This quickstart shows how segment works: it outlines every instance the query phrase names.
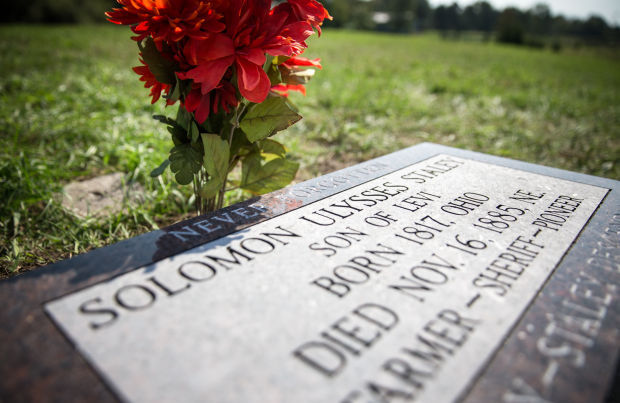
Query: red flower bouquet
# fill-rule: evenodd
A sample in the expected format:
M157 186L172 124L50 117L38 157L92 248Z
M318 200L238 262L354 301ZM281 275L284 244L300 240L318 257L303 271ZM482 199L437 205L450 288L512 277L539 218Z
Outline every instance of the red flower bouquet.
M272 0L117 0L122 7L106 13L110 22L130 26L139 47L142 66L133 68L150 92L153 104L163 95L168 106L180 102L176 120L161 115L154 117L167 125L174 144L168 159L152 172L152 176L160 175L169 166L180 184L193 183L197 209L201 213L222 207L228 183L258 195L275 190L293 181L299 165L285 158L285 147L269 137L301 120L301 116L288 100L289 91L305 92L304 85L314 72L311 68L321 66L318 59L310 60L300 56L307 47L305 40L317 30L320 36L320 26L330 15L320 3L314 0L286 0L272 7ZM242 165L240 179L232 181L228 176L238 163Z

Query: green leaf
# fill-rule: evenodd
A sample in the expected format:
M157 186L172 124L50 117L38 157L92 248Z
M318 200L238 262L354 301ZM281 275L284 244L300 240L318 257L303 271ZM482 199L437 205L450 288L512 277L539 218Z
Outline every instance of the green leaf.
M294 178L299 167L298 163L282 158L273 159L264 165L261 165L261 155L257 154L252 154L243 159L242 176L240 187L254 194L261 194L277 190L289 184Z
M164 57L157 48L154 41L150 36L143 41L138 43L141 53L142 58L151 72L159 82L172 85L176 83L175 67L175 62Z
M216 134L202 133L202 137L204 149L204 165L210 175L221 183L225 182L228 172L228 168L230 152L228 143L217 135Z
M247 138L246 134L242 130L238 129L234 133L232 142L230 150L231 155L236 155L243 156L248 154L254 151L255 152L259 151Z
M187 130L190 122L192 121L192 117L190 113L184 107L180 105L178 109L176 119L176 123L181 127Z
M150 176L154 178L160 176L170 164L170 160L166 159L166 160L162 162L159 166L151 171Z
M240 126L247 136L249 141L254 142L269 137L277 132L285 129L299 121L302 117L291 108L283 97L269 97L263 102L252 106L247 113L241 122Z
M169 159L171 163L170 166L172 172L175 173L175 178L179 184L184 185L191 183L193 179L194 174L198 173L202 165L202 160L201 162L202 155L188 144L180 144L173 147L170 153Z
M190 124L189 131L189 133L188 133L192 143L195 143L198 139L200 135L199 129L196 123L192 120Z
M178 145L183 144L188 142L187 134L186 129L177 123L178 116L176 120L163 115L153 115L153 118L167 125L168 125L167 129L172 136L173 144Z
M275 65L278 65L283 63L289 60L291 58L288 56L277 56L273 59L272 63Z
M282 82L281 74L277 66L273 61L277 59L272 56L268 55L265 63L263 67L264 70L267 74L270 80L272 86L276 85Z
M279 68L274 64L272 64L268 69L266 72L270 80L270 82L272 86L279 84L282 82L282 77Z
M175 83L172 88L168 95L165 95L164 98L168 101L175 102L185 95L191 90L191 86L192 80L181 80L177 77L175 77Z
M184 144L188 142L186 130L181 127L177 125L175 125L173 126L168 127L168 131L169 131L172 137L172 140L175 145L180 145Z
M274 56L268 55L267 53L266 58L266 60L263 66L263 70L266 72L270 69L272 65L272 61L274 60Z
M176 125L176 121L164 115L152 115L153 119L157 120L162 123L169 125Z
M208 199L214 197L219 191L222 185L220 181L216 179L212 178L206 183L201 187L200 192L201 196L206 199Z
M175 102L179 100L181 95L181 86L179 81L177 77L175 84L172 86L172 90L168 95L164 96L167 101Z
M287 151L285 146L277 141L270 139L265 139L260 142L260 146L262 153L274 154L279 156L284 157Z
M299 113L299 109L290 99L286 99L285 101L288 107L292 110L297 113Z

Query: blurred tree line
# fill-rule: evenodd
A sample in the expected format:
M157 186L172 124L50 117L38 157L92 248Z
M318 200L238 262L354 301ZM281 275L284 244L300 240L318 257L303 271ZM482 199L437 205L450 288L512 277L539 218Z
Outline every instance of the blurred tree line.
M498 10L486 1L479 1L463 8L456 3L448 6L442 5L432 8L426 0L323 0L335 20L326 22L326 26L354 29L376 30L399 33L417 32L429 29L437 30L444 36L458 36L465 31L476 31L482 33L487 40L493 37L502 42L539 46L543 45L543 38L563 38L568 37L577 38L585 44L603 44L618 45L620 41L620 27L610 27L602 17L593 15L584 20L566 18L561 15L553 15L546 4L540 3L528 10L520 10L514 7Z
M541 3L528 10L520 10L514 7L498 10L486 1L480 1L462 8L457 3L447 6L442 5L432 9L427 0L322 0L334 18L333 22L327 20L325 25L350 29L373 30L398 33L418 32L430 29L436 30L446 37L451 36L458 37L465 31L474 31L483 33L485 40L494 37L503 42L543 47L545 38L578 38L582 44L620 44L620 27L610 27L604 19L598 16L591 16L585 20L575 19L568 19L561 15L553 15L547 5ZM0 23L89 23L105 21L105 12L119 5L115 0L34 0L18 1L8 1L4 7L4 11L0 16Z
M0 16L0 23L82 23L105 22L105 12L118 5L115 0L9 0L3 7L4 11Z

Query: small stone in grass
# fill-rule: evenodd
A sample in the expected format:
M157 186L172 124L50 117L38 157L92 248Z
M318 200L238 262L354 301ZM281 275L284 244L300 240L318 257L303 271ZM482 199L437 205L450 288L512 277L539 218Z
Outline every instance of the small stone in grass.
M97 177L84 181L80 181L72 182L65 186L63 191L62 202L63 207L81 217L93 216L98 217L118 213L126 203L136 202L142 200L143 188L137 183L124 183L122 173L114 173Z

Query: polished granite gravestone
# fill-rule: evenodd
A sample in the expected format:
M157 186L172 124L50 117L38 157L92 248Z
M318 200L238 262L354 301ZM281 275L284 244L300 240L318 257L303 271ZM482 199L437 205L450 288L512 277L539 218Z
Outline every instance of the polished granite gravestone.
M46 267L0 283L0 401L74 401L353 402L391 401L540 402L587 402L614 398L611 391L618 352L620 253L620 205L619 182L431 144L422 144L401 151Z

